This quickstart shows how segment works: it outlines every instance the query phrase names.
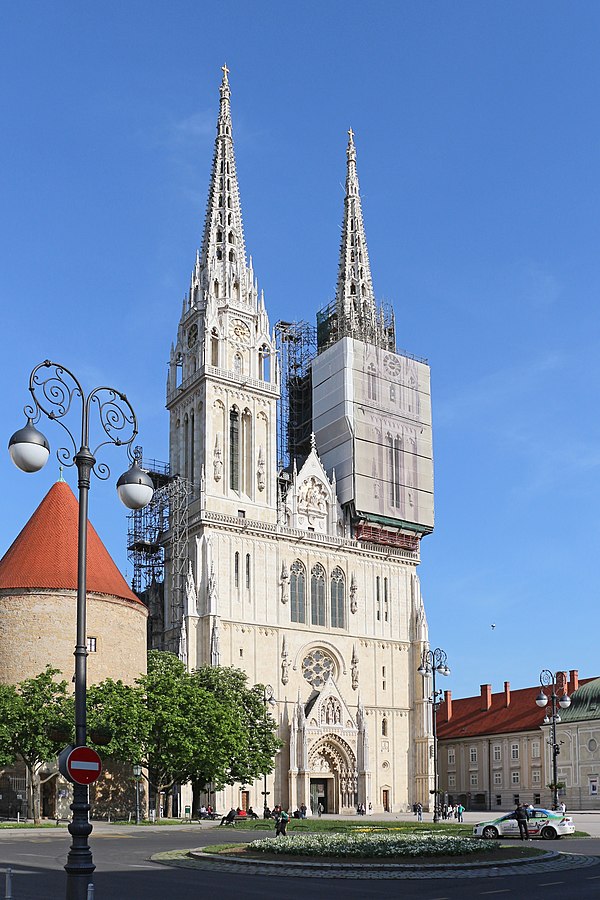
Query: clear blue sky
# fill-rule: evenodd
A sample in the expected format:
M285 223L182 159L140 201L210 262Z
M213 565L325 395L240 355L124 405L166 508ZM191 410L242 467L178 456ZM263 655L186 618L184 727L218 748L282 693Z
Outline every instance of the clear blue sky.
M446 649L453 672L446 684L457 697L478 692L480 683L535 684L541 668L578 668L582 676L600 675L597 632L600 483L599 363L599 72L600 6L594 2L309 2L113 2L22 2L3 6L0 36L0 167L0 296L2 304L2 416L6 440L21 423L30 368L48 356L74 369L88 388L105 382L127 392L138 414L145 454L167 459L166 364L204 220L222 63L230 65L235 139L246 239L272 320L310 317L334 295L348 126L355 130L365 220L376 295L395 304L399 347L429 359L432 369L437 530L423 541L421 575L433 645ZM38 477L19 474L3 452L0 457L3 498L0 551L5 551L59 473L53 462ZM94 482L89 516L124 572L126 521L112 485ZM104 456L116 478L126 466L124 455L109 447ZM48 437L58 447L58 426L46 426Z

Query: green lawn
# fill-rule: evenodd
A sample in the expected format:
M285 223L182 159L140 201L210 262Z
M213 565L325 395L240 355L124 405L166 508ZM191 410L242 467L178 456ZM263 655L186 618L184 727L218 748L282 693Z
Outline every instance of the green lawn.
M359 817L355 820L336 820L313 818L303 820L291 819L288 825L288 833L296 831L316 833L328 832L345 833L358 831L371 833L384 832L394 832L400 834L434 834L460 836L468 836L472 834L473 825L443 822L438 824L414 821L374 821ZM236 830L252 831L256 830L265 831L275 831L274 819L242 822L236 822L235 826ZM222 831L232 826L216 826Z

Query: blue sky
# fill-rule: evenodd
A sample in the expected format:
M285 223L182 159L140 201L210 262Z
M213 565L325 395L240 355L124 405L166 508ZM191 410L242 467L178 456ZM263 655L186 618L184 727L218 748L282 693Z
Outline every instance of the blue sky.
M2 140L0 144L0 297L2 304L2 415L6 439L21 424L30 368L49 356L73 369L88 388L104 382L126 392L137 411L145 454L166 460L168 423L164 407L167 358L202 231L223 62L230 66L234 134L246 238L272 321L309 317L333 297L336 280L348 127L355 131L364 214L376 295L395 305L398 346L431 361L436 475L436 531L423 541L421 571L432 645L446 649L452 673L446 684L456 697L479 692L479 683L534 685L542 668L578 668L582 676L600 675L596 645L600 489L599 358L599 65L600 7L594 2L342 2L201 4L192 2L26 2L4 5L0 44ZM4 552L59 473L53 463L37 476L24 476L0 455L4 515L0 521L0 552ZM89 516L124 572L126 521L111 484L93 484ZM124 455L109 447L104 456L116 478L126 466ZM58 447L58 426L46 426L47 437Z

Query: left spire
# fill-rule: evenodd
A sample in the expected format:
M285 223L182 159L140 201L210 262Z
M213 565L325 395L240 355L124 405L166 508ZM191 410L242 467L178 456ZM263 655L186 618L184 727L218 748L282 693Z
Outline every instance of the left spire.
M226 64L222 68L223 73L220 88L220 105L205 223L200 255L197 266L202 292L217 298L236 296L249 298L252 293L252 285L248 284L242 216L233 144L230 100L229 69Z

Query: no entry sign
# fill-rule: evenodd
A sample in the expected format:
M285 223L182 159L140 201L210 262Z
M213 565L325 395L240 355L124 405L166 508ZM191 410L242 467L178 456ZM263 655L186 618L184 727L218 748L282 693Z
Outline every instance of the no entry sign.
M102 770L102 762L95 750L84 746L80 746L71 750L66 759L66 768L68 775L72 781L79 784L88 785L94 783L98 778Z

